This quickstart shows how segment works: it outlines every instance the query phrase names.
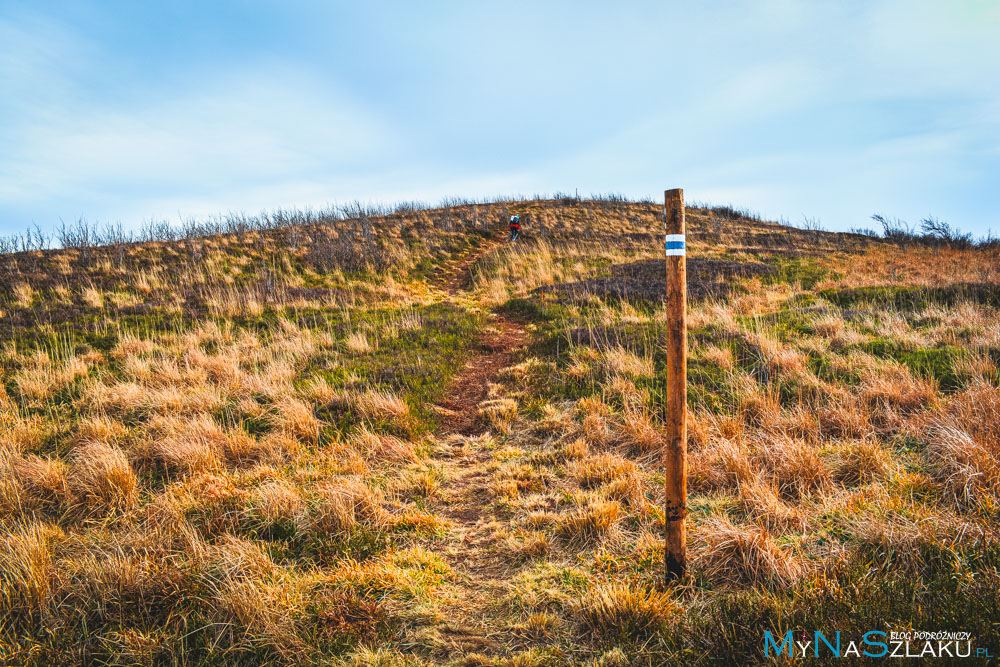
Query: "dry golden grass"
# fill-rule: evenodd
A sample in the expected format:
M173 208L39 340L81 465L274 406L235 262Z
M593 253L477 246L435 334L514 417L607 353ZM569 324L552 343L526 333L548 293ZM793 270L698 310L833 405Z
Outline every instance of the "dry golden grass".
M273 524L282 520L291 521L303 510L304 503L295 487L281 480L275 480L262 485L258 491L256 500L254 504L255 510L260 514L262 521L266 524Z
M758 478L752 478L739 484L738 490L740 506L750 521L776 534L791 532L800 532L805 529L807 517L803 510L787 503L781 496L775 483Z
M589 448L587 443L583 438L578 438L563 445L560 449L562 456L567 460L578 460L587 456L589 452Z
M528 637L535 640L542 640L551 639L561 624L561 620L553 614L544 611L532 613L528 616L520 627L520 630Z
M876 430L872 422L872 416L870 412L861 401L851 397L841 401L822 406L817 412L820 428L823 433L839 438L866 438L872 435Z
M612 584L591 590L579 602L577 613L580 623L584 630L602 638L644 639L663 629L681 611L681 607L667 594L655 590L641 589L619 584Z
M319 433L320 421L315 415L312 405L295 398L289 396L281 399L275 403L272 419L276 428L293 435L307 443L316 443Z
M791 498L799 498L811 493L829 490L832 485L830 469L820 456L816 448L802 440L785 437L761 444L761 458L770 476L783 496Z
M328 405L334 402L343 400L338 391L324 378L318 377L313 377L305 386L302 392L304 398L317 405Z
M86 375L90 366L87 360L77 357L73 357L63 362L54 362L45 354L39 351L28 360L24 368L16 374L14 379L20 391L25 395L33 399L40 400L49 398L55 391L69 384L78 378Z
M789 549L779 547L765 528L757 527L741 527L724 518L715 517L699 524L694 536L696 557L695 566L705 572L710 580L735 584L789 586L804 574L805 570L801 562Z
M623 264L661 258L659 205L568 200L369 217L392 259L390 272L337 264L346 238L374 258L359 221L130 246L119 250L77 249L16 258L0 297L0 320L15 339L0 345L0 639L12 662L74 663L84 642L91 660L112 665L210 661L250 664L592 664L683 663L710 652L722 661L750 665L759 659L759 641L741 645L726 624L732 612L754 637L768 618L794 618L851 632L855 618L877 617L899 628L948 617L980 632L993 619L978 603L996 594L988 563L1000 500L995 349L1000 346L997 310L973 298L937 304L932 294L911 309L837 296L843 287L934 285L966 281L995 285L996 254L905 248L733 219L725 212L689 209L691 268L689 403L690 578L662 591L663 310L659 306L594 294L575 301L534 287L603 276ZM436 372L443 392L479 332L463 328L456 349L431 349L434 330L511 299L507 325L525 327L531 342L481 387L487 400L475 407L483 436L442 433L439 390L414 390ZM528 220L523 241L495 249L469 230L517 208ZM724 279L707 298L696 297L702 259L720 259L733 269L770 264L758 277ZM852 600L883 587L922 602L909 617L894 606L851 609ZM449 294L425 260L450 270L469 269L472 290Z
M895 414L912 412L927 405L935 396L934 388L929 381L914 377L907 367L894 363L873 363L863 371L860 396L873 413L895 424Z
M15 285L13 289L14 302L22 308L30 308L34 299L35 291L28 283L20 282Z
M634 462L613 454L608 453L589 456L575 461L571 467L572 474L583 488L594 488L617 480L631 478L638 475L638 469Z
M599 493L608 499L618 501L637 511L648 511L649 503L646 497L646 485L639 474L621 477L606 484L599 489Z
M41 620L47 612L52 602L51 591L54 574L49 542L60 531L38 523L31 523L25 526L18 526L0 536L0 602L5 616L9 614L22 614L29 618Z
M734 383L739 389L740 393L739 412L746 423L754 427L765 428L773 425L774 421L781 413L781 406L779 397L769 388L759 386L757 382L745 375L734 377Z
M38 415L25 417L12 411L5 414L3 419L0 423L0 442L13 451L21 452L38 448L48 436L52 426Z
M225 446L226 434L210 415L202 414L188 420L163 417L156 419L151 425L153 436L148 443L147 457L172 472L194 473L215 469L220 465L219 457Z
M896 468L896 464L892 456L885 446L874 440L858 440L849 442L838 448L833 474L836 479L842 483L849 484L861 484L885 478Z
M375 420L404 420L409 414L409 407L404 400L389 390L379 390L369 389L353 397L352 402L358 412L365 418Z
M752 480L756 477L756 470L749 452L739 442L726 438L720 438L710 442L709 446L692 454L689 458L689 483L692 489L699 492L736 488L740 483Z
M22 488L15 476L12 459L12 453L0 447L0 527L4 527L20 518L25 510L22 499Z
M887 283L935 287L943 284L989 282L996 284L1000 279L995 268L1000 264L1000 253L997 249L969 250L911 245L900 247L887 244L872 245L841 266L843 277L839 279L838 284L851 287L882 285ZM885 279L891 275L891 282Z
M344 342L345 347L349 353L356 355L366 354L372 351L373 348L364 332L356 331L348 335Z
M381 434L362 428L350 439L350 445L364 457L374 461L412 461L416 460L415 448L413 443L391 435Z
M492 481L490 485L490 491L493 496L499 500L504 501L508 501L516 499L520 496L520 486L516 479L506 478L503 478Z
M538 558L548 553L551 547L551 542L549 538L545 533L538 531L529 531L511 541L511 548L516 557L523 559L527 559Z
M16 496L7 502L16 506L26 512L42 511L57 512L64 510L72 498L66 475L66 465L61 461L30 454L24 457L14 456L10 458L10 469L12 479L15 485L10 492Z
M81 292L81 300L88 306L94 309L102 309L104 305L104 296L101 290L91 286L84 288Z
M928 441L927 455L936 477L950 492L956 501L965 505L977 506L986 511L993 511L1000 506L1000 389L987 383L977 382L964 391L954 396L930 414L915 421L915 429Z
M653 363L651 357L641 357L618 345L603 351L601 357L601 365L604 373L611 376L618 375L628 377L644 377L653 375Z
M382 506L382 500L358 478L347 478L320 485L314 492L315 500L311 503L307 513L301 517L303 530L319 535L346 533L359 524L369 528L383 528L388 525L390 518Z
M556 529L557 534L572 544L582 545L601 540L612 532L622 513L622 508L619 502L612 500L592 500L583 506L561 516Z
M478 407L478 413L485 418L494 430L499 433L507 433L517 415L517 403L509 398L494 398L481 402Z
M438 469L425 467L409 468L402 473L401 477L394 485L395 490L408 498L415 498L430 499L439 495L441 488L441 474Z
M622 424L620 430L620 439L625 446L637 455L648 455L661 451L664 444L664 439L658 427L654 422L651 416L644 410L628 410L622 417Z
M138 500L138 483L136 475L124 453L115 447L99 442L92 442L81 446L75 450L69 476L69 484L76 497L91 511L124 511L134 506Z
M81 419L76 428L76 441L81 442L97 442L111 444L123 440L128 433L129 429L123 423L105 416L98 415Z
M733 369L734 365L734 358L731 350L727 348L721 348L711 344L698 347L695 352L700 358L725 370L729 371Z

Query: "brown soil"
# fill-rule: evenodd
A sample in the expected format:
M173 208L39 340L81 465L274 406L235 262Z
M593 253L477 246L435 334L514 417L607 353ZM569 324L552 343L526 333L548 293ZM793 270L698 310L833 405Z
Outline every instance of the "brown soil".
M473 435L482 430L482 424L477 415L477 405L487 397L488 384L493 381L499 371L511 363L516 351L523 348L528 338L521 322L500 316L496 318L494 325L484 332L480 344L480 351L467 361L465 366L452 381L448 396L440 405L444 410L440 433L445 434Z
M500 624L491 621L495 616L496 602L503 598L508 572L504 557L494 547L494 521L490 512L491 493L488 487L493 459L491 450L478 446L474 437L488 430L477 413L479 403L488 397L489 384L495 380L499 371L511 364L528 339L524 324L518 320L502 316L495 316L481 333L478 348L452 382L447 398L439 404L443 418L437 435L443 446L438 459L444 470L446 482L442 487L437 512L451 523L447 539L438 548L455 573L455 592L441 601L447 611L442 618L450 619L437 628L440 642L450 647L451 654L495 653L501 645L494 637ZM438 283L453 297L460 296L468 284L472 265L501 244L494 242L452 265Z
M468 254L441 263L435 273L433 282L451 296L456 296L468 287L471 282L471 270L473 265L482 258L502 245L502 241L495 239L486 242Z
M501 316L497 316L492 326L486 328L481 335L478 352L469 359L464 367L452 381L447 398L439 404L444 415L439 433L445 437L452 434L473 435L482 426L477 414L477 405L486 398L489 384L501 369L509 365L517 351L523 348L528 337L522 322ZM501 245L497 240L480 247L478 251L450 264L440 277L441 287L452 296L458 296L470 282L471 267L480 259Z

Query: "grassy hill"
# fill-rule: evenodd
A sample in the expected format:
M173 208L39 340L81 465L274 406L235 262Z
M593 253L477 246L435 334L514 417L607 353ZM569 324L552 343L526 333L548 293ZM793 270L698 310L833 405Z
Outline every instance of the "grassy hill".
M95 245L78 235L70 248L0 255L0 662L7 664L145 664L612 665L750 663L762 660L765 630L837 630L855 637L868 630L962 630L988 645L1000 625L1000 465L1000 248L907 237L887 239L793 228L760 221L730 209L689 208L689 578L663 585L661 433L664 378L662 208L654 203L566 198L295 218L190 230L179 238ZM521 242L505 245L505 217L516 209L525 221Z

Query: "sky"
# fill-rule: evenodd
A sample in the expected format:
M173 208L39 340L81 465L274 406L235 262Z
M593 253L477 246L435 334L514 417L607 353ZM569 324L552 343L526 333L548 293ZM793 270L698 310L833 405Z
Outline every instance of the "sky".
M317 208L350 201L377 202L562 192L615 193L660 199L665 188L683 187L687 200L739 206L797 224L808 218L834 231L870 226L873 212L913 222L932 215L976 236L1000 230L1000 1L906 0L651 2L477 2L135 1L0 2L0 235L37 223L43 230L80 218L138 228L143 222L287 208Z

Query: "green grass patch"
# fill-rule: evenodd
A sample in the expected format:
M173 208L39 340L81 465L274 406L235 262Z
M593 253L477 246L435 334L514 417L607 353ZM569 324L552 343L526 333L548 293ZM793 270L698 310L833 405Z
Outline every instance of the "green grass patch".
M916 375L936 380L942 391L953 391L965 387L968 377L957 369L957 362L967 357L969 352L962 348L950 345L932 348L926 347L910 348L890 338L878 338L852 347L877 357L892 359L904 364Z
M763 276L761 281L765 284L799 284L803 289L810 290L814 288L817 283L828 277L835 277L828 269L820 265L814 260L807 258L790 258L779 257L767 259L768 262L777 268L776 272Z
M475 346L482 323L481 315L447 303L440 303L416 309L421 325L418 329L401 330L395 338L379 339L377 348L370 352L354 356L344 356L333 351L317 356L299 376L304 380L318 375L327 379L334 387L345 388L351 379L360 379L361 383L390 390L398 394L411 407L411 418L404 424L389 421L374 424L378 429L410 437L418 436L434 429L438 417L430 407L444 397L448 382L460 368L466 357ZM341 438L356 428L361 419L351 408L342 406L327 406L318 411L318 416L330 425L324 430L325 440ZM399 315L400 310L384 310L352 313L352 321L384 321Z
M843 365L835 364L831 353L824 354L810 349L807 353L807 366L817 377L823 380L840 383L849 386L857 386L861 380L860 374L855 371L845 369Z
M932 306L952 306L965 302L1000 308L1000 285L984 283L960 283L941 287L905 286L872 286L855 288L822 290L819 294L828 301L842 307L853 307L860 304L880 306L898 310L919 310Z
M775 312L755 318L742 316L737 317L737 321L747 327L751 328L755 325L762 325L782 341L793 341L804 336L814 335L815 331L813 317L821 311L802 308L785 308Z

